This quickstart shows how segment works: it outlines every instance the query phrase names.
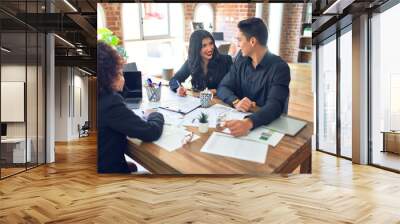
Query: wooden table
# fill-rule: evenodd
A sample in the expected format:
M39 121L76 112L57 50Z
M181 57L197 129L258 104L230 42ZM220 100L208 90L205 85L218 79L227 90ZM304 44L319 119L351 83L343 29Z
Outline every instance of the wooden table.
M128 139L128 147L127 154L144 167L155 174L241 174L262 175L274 173L290 173L300 166L300 173L311 173L311 146L312 124L308 123L294 138L286 135L276 147L268 146L269 148L264 164L200 152L200 150L214 130L209 128L209 132L205 134L201 134L197 131L197 127L188 127L189 130L200 136L201 138L174 151L170 152L152 143L142 143L138 146L132 139ZM168 95L173 93L167 87L163 87L162 98L168 98ZM214 103L222 103L219 99L214 99Z
M393 153L400 154L400 131L384 131L380 132L383 134L383 151L381 152L389 152Z

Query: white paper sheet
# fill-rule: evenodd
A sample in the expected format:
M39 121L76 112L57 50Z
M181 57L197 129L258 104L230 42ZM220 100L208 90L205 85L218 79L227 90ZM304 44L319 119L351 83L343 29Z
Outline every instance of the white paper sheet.
M200 106L200 99L190 96L182 97L176 96L180 98L170 100L162 101L160 105L160 109L165 109L172 110L177 112L179 111L185 113L187 113Z
M164 125L164 127L163 132L161 136L158 140L153 142L162 148L170 152L171 152L181 147L182 147L182 141L184 138L186 134L190 133L183 128L185 127L178 127L171 125ZM194 135L192 139L192 141L198 140L200 136Z
M284 134L270 130L263 126L261 126L249 132L249 134L245 136L237 137L240 139L254 141L264 144L266 144L270 145L274 147L279 143L284 136ZM221 132L227 133L225 134L230 134L230 130L226 128Z
M166 110L158 109L154 109L158 112L162 114L163 114L165 123L166 124L177 126L182 126L182 124L184 121L184 115L174 112ZM133 112L144 120L147 120L143 117L144 115L144 110L140 109L134 109Z
M263 143L236 138L227 134L220 133L214 132L202 148L201 151L202 152L239 159L244 160L260 163L264 163L265 162L268 150L268 145Z

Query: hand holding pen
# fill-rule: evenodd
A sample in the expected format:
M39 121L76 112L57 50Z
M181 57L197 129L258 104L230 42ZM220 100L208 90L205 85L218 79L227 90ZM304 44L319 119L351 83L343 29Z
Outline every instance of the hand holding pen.
M178 86L177 93L178 95L184 97L182 96L186 96L186 89L182 86L178 80L176 80L177 83L179 87Z

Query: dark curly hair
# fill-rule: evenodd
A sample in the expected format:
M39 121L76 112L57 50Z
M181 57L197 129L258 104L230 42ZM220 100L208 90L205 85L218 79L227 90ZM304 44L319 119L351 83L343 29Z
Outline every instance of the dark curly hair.
M97 44L97 76L99 93L112 92L112 84L118 74L118 71L122 68L124 63L123 58L119 55L117 51L110 46L100 40Z
M204 30L196 30L191 34L189 43L188 58L188 63L190 71L192 75L192 85L195 87L200 89L205 88L202 76L204 75L203 72L201 64L202 64L202 60L200 52L202 48L202 43L203 39L208 38L212 40L214 46L213 55L211 60L213 60L218 59L219 55L218 49L217 48L215 44L215 41L213 37L208 31Z

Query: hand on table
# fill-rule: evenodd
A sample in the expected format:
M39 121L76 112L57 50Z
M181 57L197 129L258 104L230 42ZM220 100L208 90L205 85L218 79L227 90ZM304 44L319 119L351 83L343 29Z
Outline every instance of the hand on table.
M148 109L143 112L143 117L147 119L150 114L156 112L158 112L154 109Z
M256 103L250 100L249 98L245 97L241 100L236 104L235 103L235 108L239 111L243 112L247 112L256 107Z
M210 92L215 96L217 92L217 89L210 89Z
M246 118L247 119L239 120L232 120L226 121L224 127L228 128L233 136L237 137L247 135L253 126L253 122L250 119Z

